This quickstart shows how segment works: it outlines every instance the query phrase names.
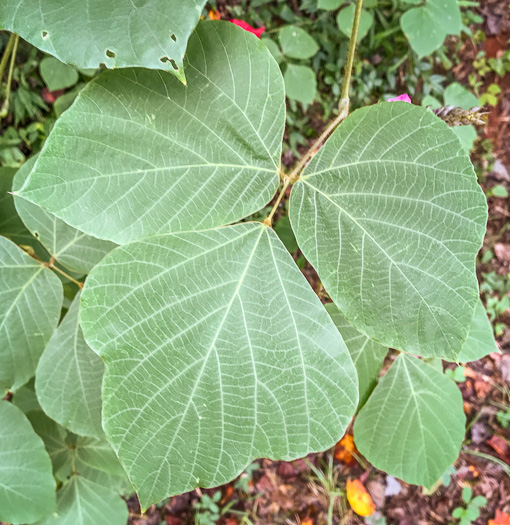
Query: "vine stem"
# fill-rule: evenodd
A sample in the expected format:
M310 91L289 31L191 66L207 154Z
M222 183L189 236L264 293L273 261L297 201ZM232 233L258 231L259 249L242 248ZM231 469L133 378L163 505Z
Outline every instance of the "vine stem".
M78 281L56 266L55 265L55 259L52 257L48 263L43 263L46 267L54 271L59 273L70 280L72 282L77 285L80 289L82 289L84 285L82 282Z
M0 110L0 119L6 116L8 112L9 104L9 100L12 80L12 76L14 67L15 60L17 48L19 40L19 36L14 34L14 38L12 48L11 59L9 69L8 77L6 87L6 93L4 102Z
M263 222L266 226L271 226L273 217L289 185L295 183L299 179L301 172L317 150L325 140L329 137L342 121L346 119L349 113L349 92L356 47L356 43L361 15L363 0L356 0L356 6L352 29L349 43L347 59L345 67L341 98L339 104L339 114L328 126L302 157L290 174L284 177L285 182L275 203L268 216Z
M15 36L12 32L7 43L4 53L0 62L0 86L1 84L1 80L8 60L12 50L13 45L14 45Z

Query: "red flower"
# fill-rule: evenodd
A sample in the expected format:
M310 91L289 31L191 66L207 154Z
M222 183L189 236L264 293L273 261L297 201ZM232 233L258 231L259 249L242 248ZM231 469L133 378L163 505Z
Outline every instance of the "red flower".
M259 38L261 37L265 30L265 26L261 26L261 27L256 29L250 25L246 22L238 19L231 19L230 21L241 28L254 34Z

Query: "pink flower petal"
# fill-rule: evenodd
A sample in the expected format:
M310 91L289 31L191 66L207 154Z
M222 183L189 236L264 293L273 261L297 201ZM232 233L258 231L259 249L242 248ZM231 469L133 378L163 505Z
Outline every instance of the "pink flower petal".
M409 103L411 103L411 99L408 94L402 94L402 95L395 97L391 98L387 100L388 102L401 101Z
M259 38L261 37L265 30L265 26L261 26L260 28L255 28L246 22L238 19L231 19L230 21L241 28L254 34Z

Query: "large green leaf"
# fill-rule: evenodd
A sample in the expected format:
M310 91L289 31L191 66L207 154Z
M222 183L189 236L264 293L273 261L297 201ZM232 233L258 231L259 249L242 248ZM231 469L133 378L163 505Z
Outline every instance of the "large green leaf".
M354 438L359 451L376 467L407 482L429 487L437 481L449 466L457 459L464 436L465 417L463 411L462 397L455 383L432 367L416 358L401 353L375 389L368 401L361 410L354 424Z
M317 89L317 81L315 73L310 67L298 65L288 64L284 77L286 94L288 98L302 103L307 105L312 103L316 97Z
M359 400L358 409L363 406L377 383L377 378L389 349L357 331L345 318L338 309L334 303L328 303L325 308L328 312L340 333L350 353L357 371L359 387Z
M0 401L0 520L6 522L14 524L25 523L32 523L50 514L55 509L55 482L52 475L52 469L50 459L44 448L43 442L35 433L26 417L17 407L6 401Z
M72 226L91 235L121 243L151 234L211 227L233 222L262 208L270 199L277 187L282 135L285 117L283 83L279 68L264 44L253 35L228 22L205 22L200 24L190 41L187 57L188 88L170 74L146 70L129 70L104 73L84 88L71 108L59 119L46 143L27 182L20 192L22 196L50 211Z
M386 346L430 357L436 356L455 360L466 338L478 295L474 258L482 244L487 214L487 204L468 157L450 128L429 110L402 102L391 102L357 110L334 133L310 163L292 191L289 210L292 225L302 252L315 268L328 292L340 310L355 328Z
M467 338L458 357L458 362L468 362L477 360L491 353L500 351L496 344L491 324L487 316L487 313L480 299L476 305L473 318Z
M39 525L96 525L100 524L117 525L126 525L128 518L128 509L125 503L117 493L80 475L72 475L59 491L57 497L57 514L42 521Z
M90 236L70 226L55 216L36 205L16 196L15 205L21 219L34 236L40 241L52 256L69 269L76 272L88 273L103 256L117 246L109 241L100 240ZM29 159L18 171L13 182L13 191L19 190L29 175L37 158L36 156Z
M402 15L400 22L402 30L408 39L411 46L416 53L421 57L428 55L441 47L446 36L452 34L459 34L462 24L459 5L456 0L426 0L425 5L412 8Z
M63 298L62 284L57 276L4 237L0 237L0 390L5 391L10 389L15 390L27 382L34 374L40 356L57 325Z
M103 434L101 426L101 387L104 367L102 361L88 346L83 338L82 332L78 322L80 293L73 300L68 312L46 347L39 362L36 373L36 390L38 399L43 410L53 419L66 428L77 434L86 436L99 437Z
M327 313L274 231L259 223L243 223L236 226L152 237L114 250L89 275L82 296L81 322L87 342L106 362L103 392L103 419L105 432L122 462L145 508L168 495L186 492L198 486L210 487L225 483L240 473L254 458L267 457L289 460L330 447L341 437L357 405L356 374L349 353Z
M96 69L102 64L109 68L121 68L137 66L153 69L163 69L173 72L184 80L182 65L188 39L200 17L205 0L116 0L114 4L100 0L88 0L84 2L63 2L59 0L3 0L0 9L0 28L17 33L35 46L67 63L86 69Z

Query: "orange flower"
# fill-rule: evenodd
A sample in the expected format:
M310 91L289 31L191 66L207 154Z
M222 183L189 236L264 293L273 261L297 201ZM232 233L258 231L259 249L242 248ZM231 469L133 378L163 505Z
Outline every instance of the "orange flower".
M348 480L346 486L347 499L351 507L355 513L361 516L369 516L373 514L375 510L375 506L370 495L368 493L360 480Z
M488 525L510 525L510 514L507 513L502 511L496 510L496 514L494 519L489 520Z
M313 521L310 517L309 519L304 519L306 520L301 521L301 525L314 525Z
M359 454L354 443L353 436L347 433L337 444L335 447L334 455L335 459L339 460L348 465L349 465L355 462L353 454Z

